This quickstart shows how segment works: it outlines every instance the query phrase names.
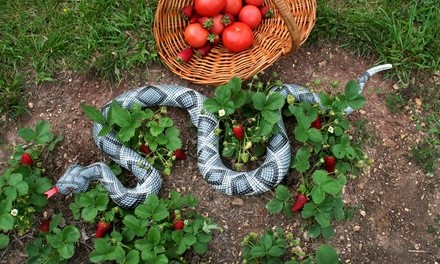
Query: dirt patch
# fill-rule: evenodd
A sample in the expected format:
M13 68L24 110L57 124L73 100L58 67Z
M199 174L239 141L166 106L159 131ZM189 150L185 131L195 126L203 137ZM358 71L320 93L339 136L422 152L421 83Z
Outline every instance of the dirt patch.
M393 114L386 108L384 94L392 89L392 83L383 80L382 75L376 75L368 82L364 93L367 99L366 107L350 116L353 120L363 118L368 119L368 126L378 137L377 144L367 148L367 152L375 161L374 165L359 178L350 182L344 190L344 198L348 205L357 208L352 220L338 223L335 236L330 242L338 251L343 263L434 263L440 261L439 250L434 243L435 237L427 231L429 225L434 225L434 218L439 212L439 192L433 176L427 175L412 162L410 148L422 136L408 113ZM8 120L1 127L0 165L4 165L14 146L19 140L16 135L17 129L26 126L34 125L37 120L45 119L50 122L55 133L64 136L64 140L45 162L48 176L55 182L71 163L85 165L109 159L98 150L91 139L91 123L82 113L79 106L82 102L100 107L124 91L149 84L168 83L190 87L206 95L211 95L215 87L196 85L180 79L162 66L154 65L147 70L134 73L131 80L112 87L95 79L87 79L70 72L62 72L56 82L37 87L29 91L31 116L21 118L17 121ZM181 131L184 147L189 155L185 162L178 162L171 175L165 178L160 195L165 195L176 189L185 194L190 192L200 200L199 212L210 217L223 228L224 232L215 235L208 252L203 256L193 258L192 263L240 263L240 242L244 235L251 231L262 232L273 226L281 226L303 239L303 233L298 226L299 216L289 219L279 215L273 216L268 214L264 206L274 195L270 193L247 197L232 197L223 195L213 190L202 178L197 168L196 149L196 132L185 110L173 108L170 112ZM365 70L373 66L373 60L361 59L334 46L316 47L304 46L301 50L281 59L266 71L277 71L284 82L304 84L320 79L323 87L330 87L331 82L339 80L341 90L348 80L355 79ZM25 245L32 240L33 234L29 234L23 239L14 238L10 247L1 253L0 263L22 263L25 258ZM71 213L65 205L72 201L72 197L59 196L47 205L47 211L61 212L68 219ZM70 263L87 263L87 254L91 251L92 240L80 242L77 254ZM323 241L303 241L305 249L310 251ZM93 234L93 227L81 227L89 236Z

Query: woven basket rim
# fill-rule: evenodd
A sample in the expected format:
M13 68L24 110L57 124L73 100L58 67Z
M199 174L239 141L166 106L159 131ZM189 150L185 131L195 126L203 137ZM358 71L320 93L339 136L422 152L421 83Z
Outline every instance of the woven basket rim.
M201 59L193 58L189 63L179 64L176 60L177 53L188 47L183 37L183 30L187 23L180 15L180 10L184 6L193 2L193 0L172 1L166 0L159 0L153 28L158 53L162 61L170 70L181 78L197 84L217 85L225 83L233 77L238 77L242 79L246 79L269 67L282 56L295 51L306 41L316 21L316 0L265 0L264 5L271 5L275 10L275 17L263 20L261 24L254 30L255 40L252 46L247 50L237 53L230 52L222 45L213 47L209 55ZM293 36L285 17L286 9L289 13L297 26L298 37Z

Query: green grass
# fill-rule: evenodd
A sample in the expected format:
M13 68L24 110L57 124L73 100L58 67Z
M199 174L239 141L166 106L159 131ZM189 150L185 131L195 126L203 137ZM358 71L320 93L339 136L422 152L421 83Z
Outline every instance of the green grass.
M61 1L51 0L45 1L31 0L5 1L0 0L3 13L0 17L0 87L0 115L7 114L13 117L23 112L24 107L22 98L26 82L32 82L39 83L47 81L52 81L60 70L70 70L81 73L94 74L103 79L117 81L121 79L127 71L135 67L146 65L158 59L152 30L155 10L158 1L132 0L117 1L113 0L91 1Z
M337 42L343 47L349 48L358 54L365 56L375 56L377 63L391 63L394 67L392 74L402 81L407 82L414 70L427 70L434 71L439 69L440 63L440 41L440 7L435 0L418 1L414 0L409 1L381 0L372 1L360 0L341 0L336 2L329 0L317 0L318 5L317 12L317 22L310 37L311 42Z
M377 64L386 63L393 63L393 69L386 76L400 83L401 89L387 93L385 97L386 103L390 110L396 113L405 109L410 99L420 98L424 103L422 113L418 115L420 129L426 134L425 138L419 143L413 146L412 150L413 158L425 171L433 173L439 168L440 146L439 123L440 109L439 105L440 97L438 90L439 83L434 83L431 77L433 73L440 70L440 22L440 7L436 0L413 0L407 1L383 0L341 0L337 1L325 0L317 0L317 22L310 37L310 43L335 42L359 55L373 57ZM423 121L425 127L420 126Z

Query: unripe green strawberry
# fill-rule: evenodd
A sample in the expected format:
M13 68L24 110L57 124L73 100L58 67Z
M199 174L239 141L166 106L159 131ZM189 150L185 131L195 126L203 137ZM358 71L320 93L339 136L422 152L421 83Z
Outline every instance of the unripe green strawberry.
M249 154L247 153L242 153L240 157L243 163L247 163L249 160Z
M251 141L247 141L244 148L246 150L250 149L252 146L252 142Z

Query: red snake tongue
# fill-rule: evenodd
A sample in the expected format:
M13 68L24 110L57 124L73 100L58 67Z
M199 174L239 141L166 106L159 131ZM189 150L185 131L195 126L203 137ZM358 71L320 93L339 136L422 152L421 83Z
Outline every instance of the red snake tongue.
M46 196L47 194L47 199L48 199L59 191L57 187L55 185L54 187L44 193Z

